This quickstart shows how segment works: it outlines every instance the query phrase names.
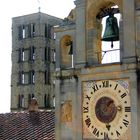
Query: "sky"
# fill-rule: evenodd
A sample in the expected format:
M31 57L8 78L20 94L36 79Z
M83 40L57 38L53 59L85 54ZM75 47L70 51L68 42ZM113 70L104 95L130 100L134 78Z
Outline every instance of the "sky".
M72 9L75 7L74 2L74 0L1 0L0 7L0 16L1 20L0 21L0 42L1 46L0 57L0 113L3 113L10 112L10 96L11 88L10 90L11 78L11 61L12 41L11 30L12 24L12 18L15 17L29 14L38 12L38 7L42 8L41 9L40 11L47 14L61 18L63 18L67 17L71 10Z

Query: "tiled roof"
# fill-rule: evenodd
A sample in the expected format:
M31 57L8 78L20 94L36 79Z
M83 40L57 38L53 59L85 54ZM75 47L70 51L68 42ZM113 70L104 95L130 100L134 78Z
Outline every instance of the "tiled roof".
M38 111L40 112L20 112L12 113L0 114L0 140L55 140L55 130L54 132L55 126L54 121L55 117L54 112L42 111Z

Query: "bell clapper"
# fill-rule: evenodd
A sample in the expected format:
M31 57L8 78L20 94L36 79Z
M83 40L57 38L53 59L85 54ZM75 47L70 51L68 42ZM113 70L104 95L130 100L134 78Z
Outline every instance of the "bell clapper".
M113 48L113 41L111 41L111 48Z

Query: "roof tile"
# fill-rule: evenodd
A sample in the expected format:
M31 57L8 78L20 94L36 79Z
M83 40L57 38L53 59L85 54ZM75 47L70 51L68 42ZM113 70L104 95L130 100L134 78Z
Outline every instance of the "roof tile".
M55 140L55 126L54 122L55 118L54 112L42 111L38 111L40 112L30 112L32 113L26 112L20 112L12 113L0 114L0 140L38 140Z

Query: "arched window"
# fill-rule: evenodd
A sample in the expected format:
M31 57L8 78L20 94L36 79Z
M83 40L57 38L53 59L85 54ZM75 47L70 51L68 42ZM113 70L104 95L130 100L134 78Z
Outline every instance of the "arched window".
M71 38L71 36L67 35L65 35L61 40L61 45L60 49L61 57L61 67L62 69L73 68L73 42Z

